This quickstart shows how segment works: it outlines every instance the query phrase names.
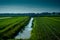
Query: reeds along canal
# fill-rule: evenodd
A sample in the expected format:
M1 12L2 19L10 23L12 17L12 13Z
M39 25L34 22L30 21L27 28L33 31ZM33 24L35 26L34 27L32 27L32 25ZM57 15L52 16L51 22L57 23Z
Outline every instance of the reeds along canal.
M16 37L15 35L15 39L29 39L31 35L32 25L33 21L33 17L32 17L29 22L25 27L23 31L23 28L21 33L20 31L17 35Z

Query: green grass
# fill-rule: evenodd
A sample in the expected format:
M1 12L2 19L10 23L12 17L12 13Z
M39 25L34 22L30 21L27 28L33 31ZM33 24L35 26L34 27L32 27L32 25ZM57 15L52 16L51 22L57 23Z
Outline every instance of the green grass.
M31 33L31 38L29 39L34 40L60 40L60 17L35 17L34 20L33 25L34 23L33 28L33 29Z
M31 32L31 36L30 40L60 40L60 17L34 17L33 26L33 28ZM7 39L5 40L10 39L14 39L14 37L21 29L25 27L26 24L27 26L27 24L30 19L30 17L11 17L13 18L0 19L0 39L2 40Z
M18 32L19 30L20 32L21 28L23 28L28 22L30 18L28 17L11 17L13 18L4 19L0 19L1 20L0 24L1 22L0 27L0 39L10 39L14 37Z

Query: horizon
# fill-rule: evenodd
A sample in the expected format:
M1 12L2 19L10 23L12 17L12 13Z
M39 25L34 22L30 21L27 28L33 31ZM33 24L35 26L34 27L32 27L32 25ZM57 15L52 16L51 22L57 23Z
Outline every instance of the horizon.
M33 14L31 13L0 13L1 14ZM46 13L60 13L60 12L42 12L40 13L37 14ZM33 13L36 14L38 13Z

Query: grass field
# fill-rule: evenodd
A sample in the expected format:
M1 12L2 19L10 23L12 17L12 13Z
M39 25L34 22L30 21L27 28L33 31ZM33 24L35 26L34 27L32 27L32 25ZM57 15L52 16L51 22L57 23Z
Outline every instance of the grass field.
M32 33L31 31L31 36L30 40L60 40L60 17L34 17L33 28Z
M28 22L30 18L28 17L11 17L13 18L1 19L0 20L0 39L12 39L16 34L20 29L21 31L21 27L22 29Z
M60 17L34 17L34 19L32 27L31 36L30 40L60 40ZM13 39L14 40L14 38L21 29L25 27L25 25L27 25L30 19L30 17L26 17L28 16L24 17L13 17L4 19L0 19L0 40L2 40ZM1 17L0 16L0 18L1 18Z

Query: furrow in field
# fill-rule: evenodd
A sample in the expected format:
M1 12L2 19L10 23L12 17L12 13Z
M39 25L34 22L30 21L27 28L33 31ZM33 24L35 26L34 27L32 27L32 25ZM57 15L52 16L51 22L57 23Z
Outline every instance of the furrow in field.
M49 21L45 23L51 24L50 25L50 27L57 32L60 33L60 22L53 21L50 19L47 20Z
M23 27L25 25L26 25L30 18L28 17L22 17L20 20L20 16L17 21L13 22L12 24L7 26L7 27L2 30L0 30L0 38L4 39L2 38L6 39L15 37L13 36L16 35L17 31L18 33L18 30L22 29L20 28Z
M51 32L58 40L60 40L60 38L53 32L55 31L52 31L51 27L53 26L49 24L51 23L47 23L46 21L46 25L48 26L46 26ZM51 19L50 22L52 21Z
M33 30L32 30L32 35L31 35L31 38L32 40L60 40L60 36L57 36L60 35L60 31L59 30L60 30L60 26L59 23L60 23L60 21L59 20L51 17L35 17L35 19L34 19L35 21L34 21ZM57 35L57 34L59 34Z

